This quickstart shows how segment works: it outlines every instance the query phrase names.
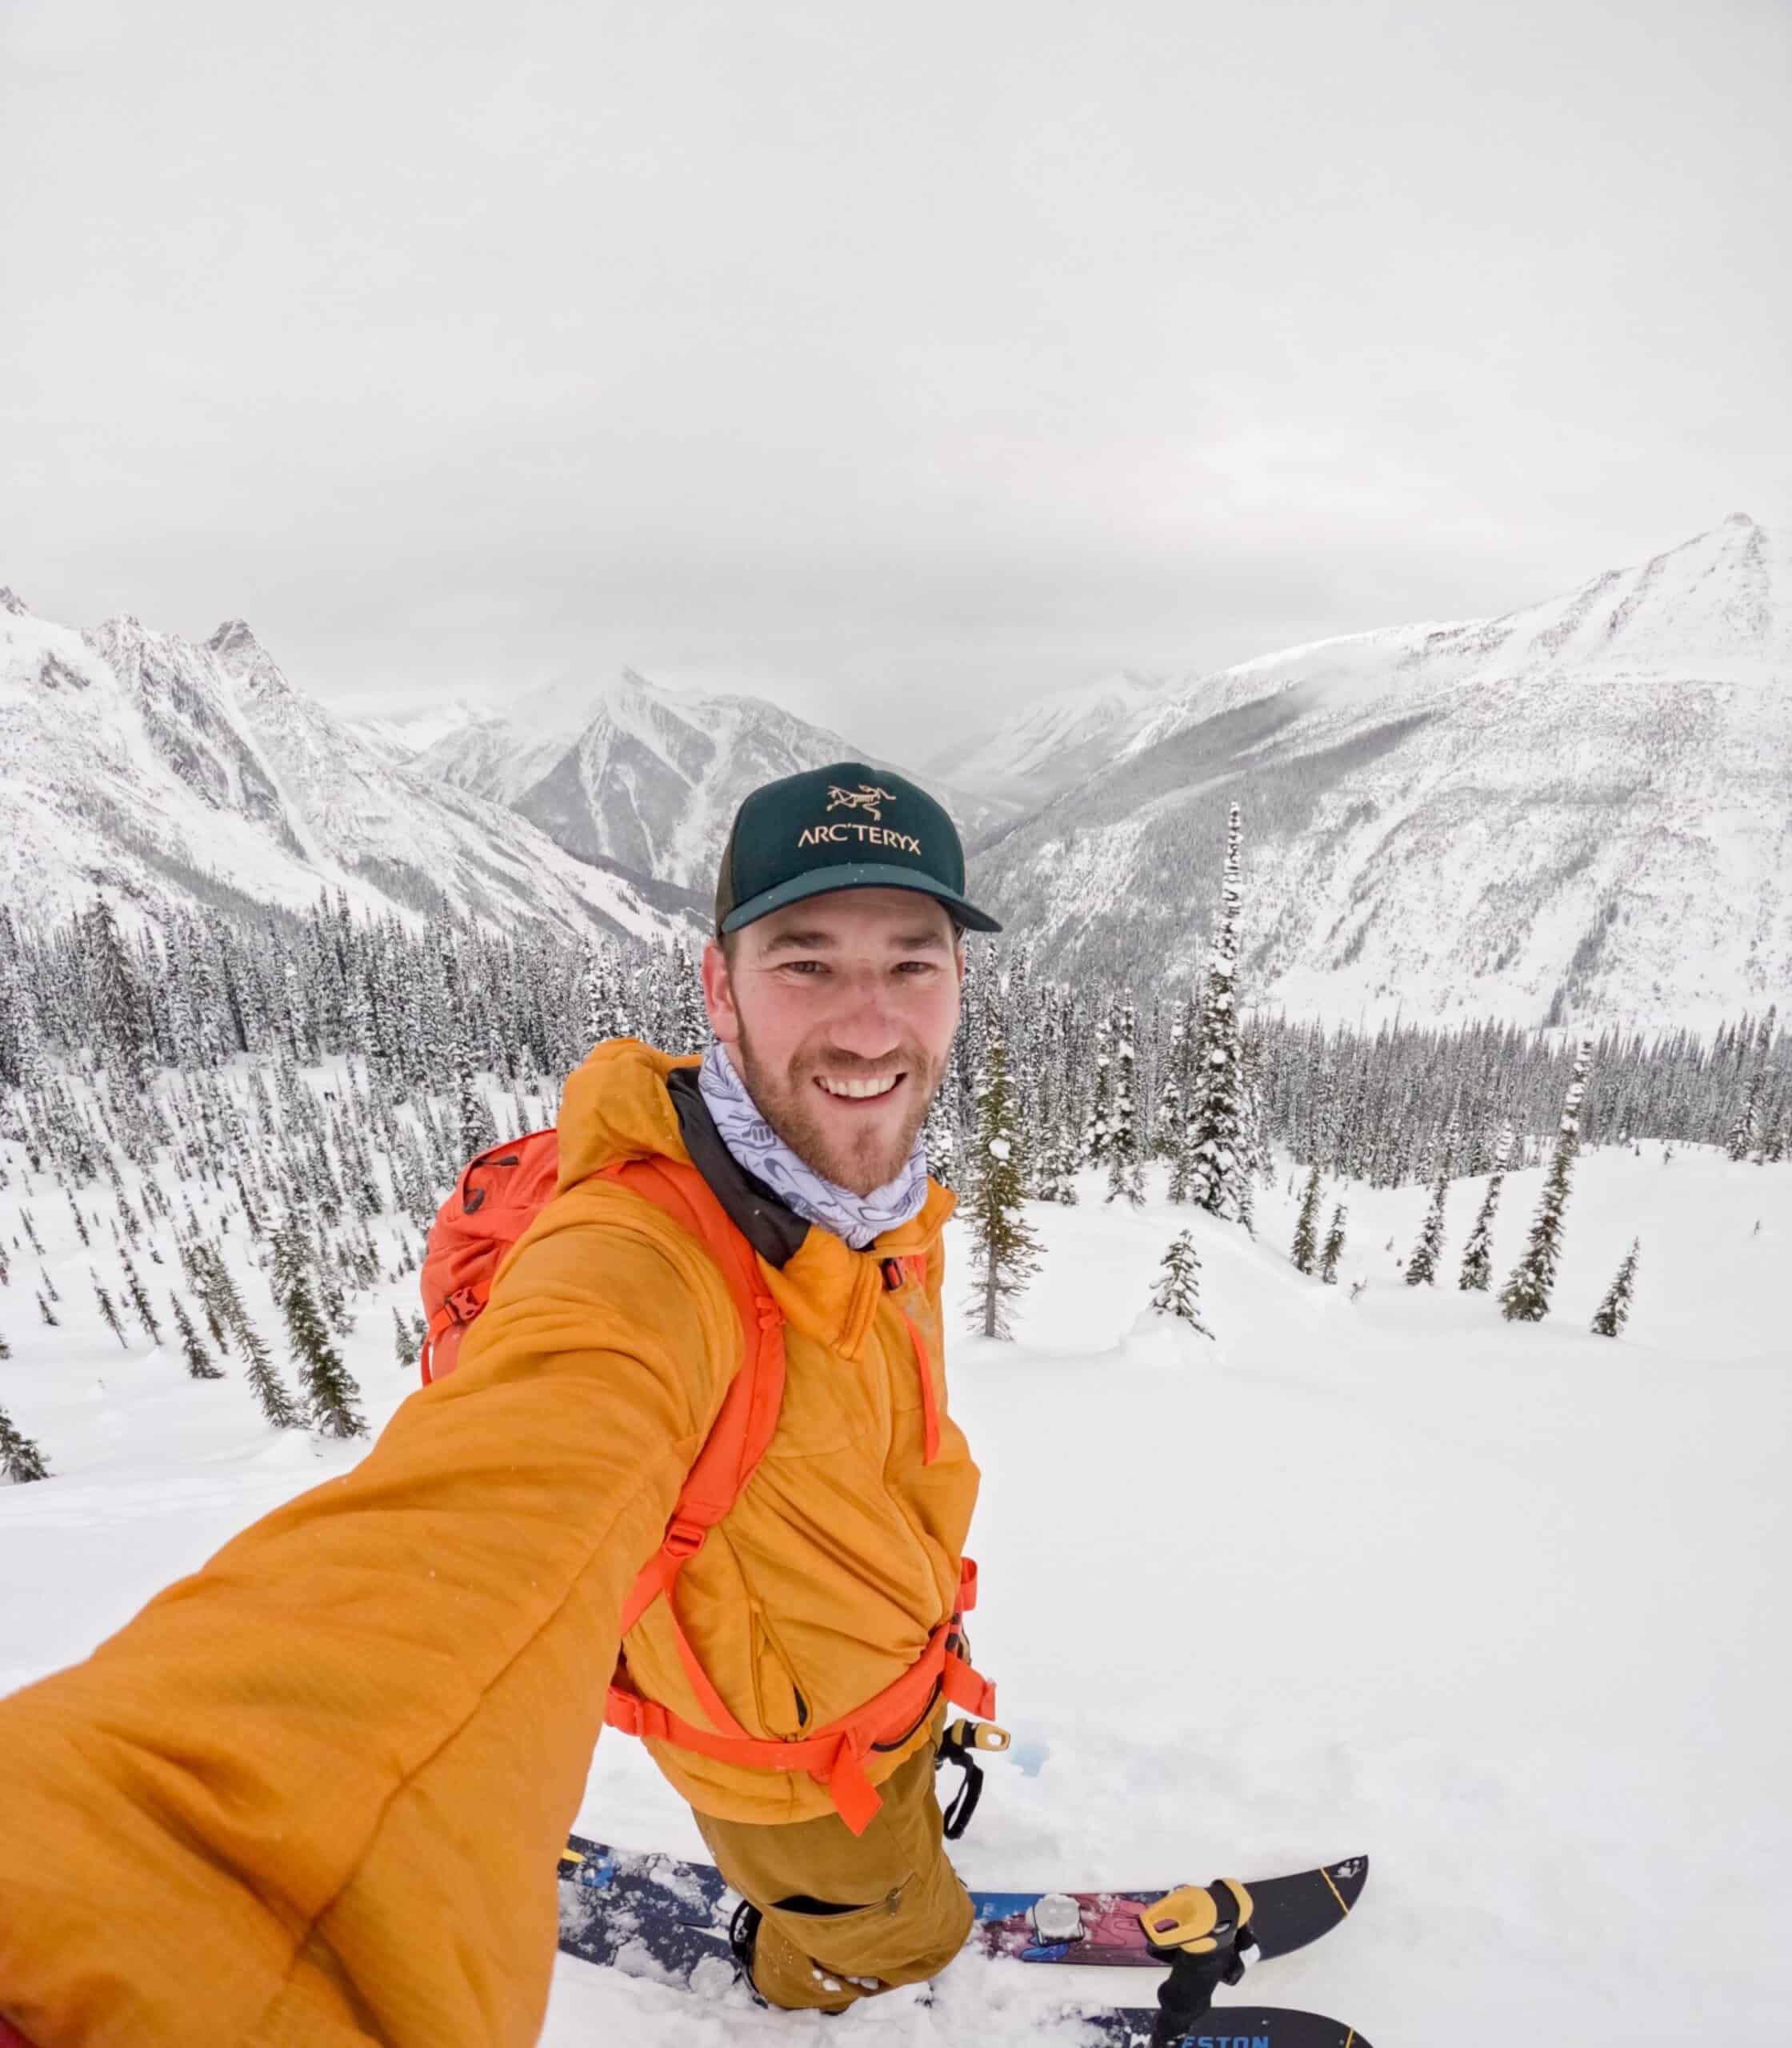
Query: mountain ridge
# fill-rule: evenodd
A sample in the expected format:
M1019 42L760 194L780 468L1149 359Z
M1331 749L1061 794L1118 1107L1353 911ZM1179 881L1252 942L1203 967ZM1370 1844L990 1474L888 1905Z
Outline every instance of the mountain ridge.
M1710 1018L1788 993L1792 966L1792 547L1740 514L1644 562L1602 573L1566 594L1490 618L1378 629L1283 650L1177 684L1114 759L979 850L972 862L979 896L1034 931L1043 965L1193 978L1205 954L1226 806L1240 799L1246 828L1246 961L1257 998L1306 1013L1503 1014L1526 1023L1563 1014L1618 1019Z
M194 902L245 910L262 906L304 908L322 888L338 889L366 910L462 916L508 923L542 921L656 940L694 930L694 903L653 881L570 856L525 822L465 792L444 789L386 758L289 679L242 619L227 620L202 644L152 630L127 613L86 630L63 626L8 606L0 614L0 868L14 898L38 909L77 909L102 890L139 915L157 917Z

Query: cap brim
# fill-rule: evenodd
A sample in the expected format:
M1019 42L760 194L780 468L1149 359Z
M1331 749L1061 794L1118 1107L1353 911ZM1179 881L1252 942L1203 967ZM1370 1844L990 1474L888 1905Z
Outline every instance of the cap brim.
M818 895L855 888L891 887L928 894L944 903L962 926L982 933L998 933L1003 926L942 884L909 868L890 864L853 863L806 872L737 906L720 927L724 934L732 932L791 903Z

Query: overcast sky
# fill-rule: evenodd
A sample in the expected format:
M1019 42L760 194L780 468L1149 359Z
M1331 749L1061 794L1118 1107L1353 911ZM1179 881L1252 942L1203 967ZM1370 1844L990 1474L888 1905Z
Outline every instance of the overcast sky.
M1122 666L1182 674L1363 626L1503 610L1676 543L1735 511L1792 518L1792 0L1439 0L1381 6L1338 0L913 0L297 6L255 0L0 0L0 577L44 616L86 624L122 610L193 637L241 614L299 685L340 706L375 709L634 666L660 680L760 689L896 758L918 761L990 712Z

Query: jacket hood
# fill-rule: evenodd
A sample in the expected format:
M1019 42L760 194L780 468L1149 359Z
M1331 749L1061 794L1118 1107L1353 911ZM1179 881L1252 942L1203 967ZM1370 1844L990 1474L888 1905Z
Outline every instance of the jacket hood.
M623 1158L662 1157L691 1163L665 1082L673 1070L701 1066L701 1055L673 1056L661 1052L635 1038L609 1039L596 1046L566 1080L558 1117L560 1192Z

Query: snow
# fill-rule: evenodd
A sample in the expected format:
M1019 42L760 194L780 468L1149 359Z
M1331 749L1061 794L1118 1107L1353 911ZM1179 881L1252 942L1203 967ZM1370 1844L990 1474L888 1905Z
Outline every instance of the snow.
M973 1542L984 1593L971 1632L1017 1745L991 1774L959 1866L974 1883L1137 1886L1262 1874L1366 1850L1374 1874L1351 1923L1256 1978L1253 1996L1336 2014L1374 2043L1508 2048L1517 2038L1649 2047L1698 2034L1755 2045L1792 2038L1792 1990L1779 1964L1788 1896L1781 1838L1792 1800L1783 1575L1792 1524L1783 1468L1792 1411L1781 1295L1792 1246L1792 1173L1650 1141L1577 1160L1554 1314L1541 1326L1506 1325L1492 1297L1458 1294L1454 1266L1486 1182L1453 1182L1437 1288L1401 1282L1429 1190L1326 1186L1350 1206L1350 1241L1334 1288L1294 1274L1286 1258L1298 1194L1289 1164L1258 1201L1258 1238L1165 1202L1159 1167L1142 1210L1103 1204L1099 1174L1085 1173L1078 1207L1031 1206L1043 1270L1014 1305L1016 1342L952 1336L950 1395L985 1472ZM43 1447L55 1477L0 1492L0 1689L76 1658L247 1521L354 1462L358 1447L261 1426L234 1360L216 1385L189 1382L171 1350L121 1349L100 1324L65 1202L31 1198L64 1326L37 1322L30 1246L13 1253L22 1159L6 1146L0 1211L13 1276L0 1298L0 1405ZM1148 2000L1147 1982L962 1961L942 1976L931 2007L906 1990L830 2022L757 2013L735 1992L705 1999L561 1958L544 2042L689 2048L812 2042L834 2048L1007 2048L1042 2039L1041 2008L1066 1996ZM694 1824L636 1745L607 1736L596 1754L578 1826L622 1845L701 1855ZM393 1359L390 1304L413 1306L408 1279L362 1300L346 1353L376 1427L415 1382ZM1165 1243L1186 1226L1198 1248L1206 1341L1144 1311ZM1520 1251L1543 1178L1536 1166L1510 1174L1494 1234L1496 1288ZM1634 1235L1642 1240L1633 1318L1616 1342L1586 1328ZM273 1336L265 1275L242 1264L250 1311ZM947 1253L953 1321L969 1264L957 1224Z

